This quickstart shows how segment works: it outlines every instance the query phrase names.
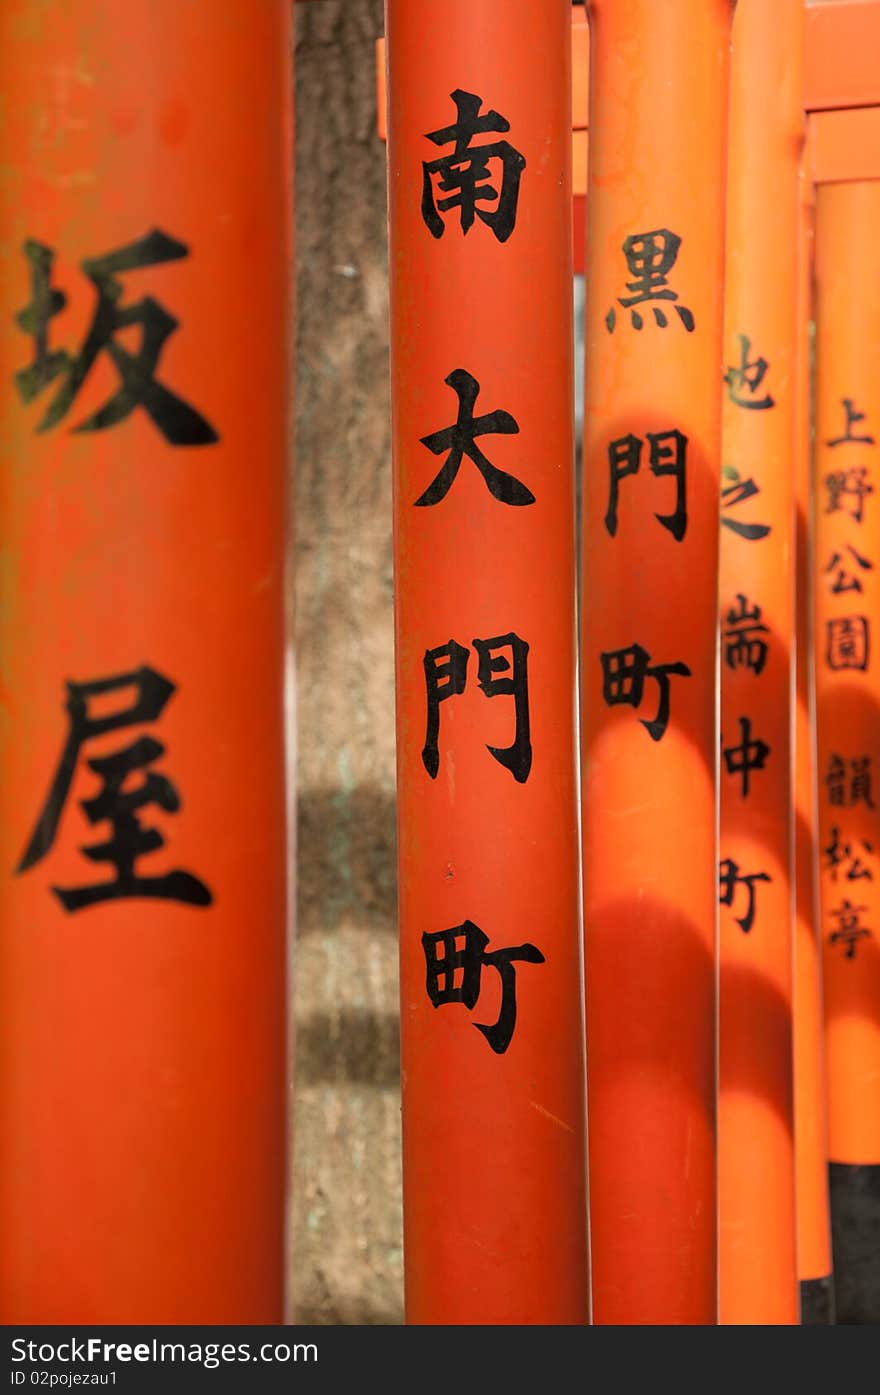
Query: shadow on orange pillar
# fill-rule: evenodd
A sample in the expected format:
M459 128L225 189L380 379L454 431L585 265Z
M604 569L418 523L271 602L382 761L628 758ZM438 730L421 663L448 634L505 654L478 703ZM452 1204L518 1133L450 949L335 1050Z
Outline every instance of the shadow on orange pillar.
M880 182L821 184L816 205L815 618L821 917L826 1029L831 1206L835 1295L838 1323L880 1322L880 849L880 582L880 380L877 370L877 344L880 337L880 279L873 273L880 230Z
M828 1185L828 1146L820 920L818 910L814 658L812 646L812 566L814 530L811 471L811 405L812 273L814 234L814 191L804 168L801 174L798 244L798 303L795 464L796 694L794 748L795 839L794 844L796 895L794 1009L795 1161L800 1321L807 1326L833 1323L834 1311Z
M722 759L720 785L719 888L719 1320L726 1325L797 1323L799 1315L796 1255L792 1029L793 930L791 725L794 624L794 453L796 432L799 182L804 134L802 83L804 18L802 0L739 0L733 26L727 216L720 554L721 698Z
M4 343L0 404L0 658L2 665L0 733L0 1313L6 1323L274 1323L282 1318L286 1084L283 528L290 348L287 331L290 248L290 27L287 3L72 0L8 0L0 18L0 320Z
M395 531L404 1204L407 1318L412 1323L584 1323L588 1318L582 1009L576 811L570 67L570 6L563 0L467 0L434 7L389 0L387 11L390 248Z
M588 183L584 513L581 665L586 996L593 1316L596 1323L713 1323L716 1318L715 1066L717 878L716 806L717 738L716 667L725 159L731 5L725 0L591 0L590 151Z

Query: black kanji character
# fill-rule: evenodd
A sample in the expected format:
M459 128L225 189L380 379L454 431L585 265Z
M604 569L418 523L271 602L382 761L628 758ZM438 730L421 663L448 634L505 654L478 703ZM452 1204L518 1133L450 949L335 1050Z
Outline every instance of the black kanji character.
M428 487L414 503L419 507L436 505L445 497L456 477L465 454L477 466L491 494L502 503L514 506L525 506L535 503L535 497L528 488L513 476L493 465L476 445L476 437L488 434L518 434L519 426L511 414L501 408L475 419L473 413L480 386L479 382L464 369L456 369L444 380L457 394L459 401L458 416L455 424L421 438L421 443L437 456L448 452L447 460Z
M864 503L866 498L874 493L874 487L869 481L869 471L864 465L830 472L824 476L823 482L828 492L828 504L825 510L826 514L844 510L844 500L851 498L856 501L849 512L854 521L861 523L864 515Z
M845 957L851 959L855 958L858 939L872 937L872 930L860 924L860 916L868 909L865 905L855 906L845 897L840 906L830 910L831 916L838 918L838 928L829 935L829 943L845 945Z
M175 870L156 877L138 876L135 865L138 858L164 846L165 840L157 830L142 828L138 811L152 803L169 813L176 813L181 805L176 789L166 777L148 768L166 751L155 739L143 736L118 752L87 760L88 767L103 781L99 794L80 803L90 823L109 822L113 833L107 841L81 849L91 862L108 862L116 868L116 879L76 889L51 888L67 911L75 911L106 901L132 897L174 900L199 907L212 904L212 894L200 879L185 871ZM84 743L113 731L158 720L176 686L147 665L133 671L85 683L68 682L66 708L70 722L68 736L52 785L17 871L25 872L51 851ZM130 705L102 716L90 714L90 701L125 688L135 688L135 699ZM137 771L146 771L142 783L133 789L127 788L128 778Z
M640 719L654 742L662 739L668 725L670 710L670 675L691 676L691 669L682 662L650 665L651 655L640 645L635 644L620 650L600 653L603 679L603 698L607 706L628 705L638 709L642 702L645 680L650 677L657 682L659 691L658 710L653 720Z
M722 859L719 865L719 904L733 908L737 885L746 887L747 903L745 914L741 917L734 917L744 933L749 933L754 923L756 908L756 899L755 882L772 883L772 878L764 872L741 874L739 866L732 858Z
M831 671L850 670L867 671L869 664L869 640L870 632L868 619L863 616L832 617L826 621L826 665Z
M633 294L627 297L618 297L618 304L625 309L629 309L631 322L635 329L642 330L644 318L634 307L643 303L661 301L678 302L678 293L668 287L668 273L675 264L681 244L681 238L667 229L656 229L628 237L622 245L629 273L634 278L625 285ZM674 308L686 330L691 333L695 326L694 316L686 306L675 304ZM668 316L656 303L652 308L656 324L662 328L668 326ZM604 319L609 333L614 333L617 319L616 309L612 306Z
M522 784L528 779L532 761L528 689L528 643L512 632L487 639L473 639L473 645L478 655L478 685L487 698L505 695L514 697L515 731L513 745L505 748L487 746L488 752ZM436 778L439 770L439 706L443 700L464 693L466 684L469 650L451 638L445 645L426 651L423 659L427 696L426 738L421 759L431 779ZM509 649L511 658L497 651Z
M457 89L450 94L457 108L457 120L451 125L426 134L428 139L440 147L455 142L452 153L423 163L422 216L432 235L441 239L446 228L442 214L456 208L460 209L460 224L463 234L467 236L476 216L490 228L499 242L504 243L514 231L521 178L526 159L505 140L472 145L473 136L490 132L508 132L510 122L493 109L480 116L482 97ZM490 164L494 160L500 162L500 189L493 186ZM493 211L477 207L479 203L497 205ZM436 198L433 181L436 176L441 199Z
M484 1036L494 1052L503 1055L512 1040L517 1018L515 962L545 963L544 955L531 943L485 953L490 938L475 924L468 920L445 931L422 934L422 944L425 955L427 995L435 1008L452 1003L461 1003L469 1010L474 1009L480 995L482 969L487 966L496 969L501 981L501 1004L498 1019L493 1025L473 1023ZM462 976L456 986L456 972Z
M849 591L855 591L862 594L863 588L862 581L857 574L846 571L844 565L844 560L839 552L835 552L824 569L824 574L828 575L836 570L835 580L831 590L833 594L842 594ZM867 571L873 570L874 564L868 559L862 556L851 544L847 544L847 551L851 554L860 570Z
M742 480L737 468L725 465L722 470L723 477L732 482L721 491L721 510L735 507L743 501L760 493L760 489L753 479ZM772 531L769 525L745 523L736 519L721 517L721 524L746 540L759 540L767 536Z
M57 425L68 413L100 353L107 353L122 381L114 396L73 431L86 432L108 428L125 420L137 407L142 407L170 445L207 445L219 439L213 427L195 409L154 378L165 343L180 323L149 295L125 308L118 305L124 289L117 277L123 273L187 257L189 248L157 229L140 239L101 257L84 260L80 265L99 293L91 324L80 350L75 357L62 350L48 351L48 322L66 306L66 296L50 287L54 254L51 249L29 239L23 249L31 268L32 301L16 318L19 326L34 338L34 363L14 376L21 398L28 403L58 377L64 378L36 430L42 433ZM130 327L141 328L140 348L133 354L119 342L118 333Z
M728 386L728 395L730 400L737 405L746 409L765 410L774 407L774 399L769 393L760 398L756 396L770 364L760 355L754 360L749 360L751 341L747 336L739 334L740 360L739 367L730 366L724 376L724 381ZM748 398L740 395L745 389L749 393Z
M748 796L750 788L750 775L752 771L764 769L766 760L770 752L769 746L762 740L757 738L753 739L751 733L751 718L739 717L739 723L742 741L740 745L724 749L723 756L728 773L732 775L739 775L741 779L741 794L744 799Z
M760 636L769 633L768 627L761 622L762 609L756 605L749 609L746 596L737 592L738 607L731 607L726 616L726 628L722 635L726 665L731 669L748 668L757 676L763 671L768 653L768 642Z
M830 842L823 852L827 860L826 867L833 881L837 881L838 868L848 861L850 865L846 873L846 880L853 881L862 879L873 880L873 874L863 861L859 853L854 853L852 844L841 840L839 827L835 825L831 828ZM874 850L873 845L861 839L862 848L869 856L873 856Z
M655 513L655 517L679 542L684 538L687 527L686 460L688 438L678 430L672 429L664 432L646 433L649 449L650 470L656 477L671 476L676 480L675 510L670 514ZM609 500L605 520L606 527L611 537L616 535L618 524L619 481L638 472L641 461L642 439L631 434L609 443L608 450L610 473Z
M841 401L845 412L845 431L844 435L825 441L826 446L834 448L846 443L857 443L869 445L874 445L874 438L870 435L853 435L852 427L857 423L865 420L865 413L857 410L853 399L844 397Z

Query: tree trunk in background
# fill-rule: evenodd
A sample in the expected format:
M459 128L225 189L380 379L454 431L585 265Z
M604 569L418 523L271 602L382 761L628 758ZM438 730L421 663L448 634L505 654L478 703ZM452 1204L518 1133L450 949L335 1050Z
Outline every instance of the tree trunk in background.
M394 1323L402 1320L399 1074L394 773L394 714L385 147L376 135L375 42L383 30L382 0L325 0L296 7L296 224L298 279L297 423L295 505L297 641L298 923L293 972L296 1044L293 1230L294 1316L299 1323Z

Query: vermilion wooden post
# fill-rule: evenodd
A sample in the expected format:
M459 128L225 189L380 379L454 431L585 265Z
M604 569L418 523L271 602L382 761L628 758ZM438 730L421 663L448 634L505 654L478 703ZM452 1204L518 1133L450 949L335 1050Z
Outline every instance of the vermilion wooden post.
M598 1323L714 1323L716 1316L715 1062L717 881L716 802L717 728L716 665L725 159L731 5L727 0L591 0L590 148L588 192L584 521L581 658L586 995L593 1314Z
M559 0L454 0L437 7L387 0L390 251L395 524L404 1203L407 1316L412 1323L583 1323L587 1318L583 1060L573 707L575 694L572 351L570 4Z
M720 623L722 763L720 781L719 893L720 911L719 1060L719 1314L722 1324L797 1323L799 1315L796 1251L792 1029L793 976L792 785L791 754L796 422L799 181L804 134L802 86L804 14L802 0L739 0L733 26L727 219L721 504Z
M796 430L794 459L796 499L795 570L796 584L796 687L794 785L795 805L795 890L796 898L794 1014L795 1151L800 1319L806 1325L833 1323L834 1312L828 1188L828 1149L820 922L818 913L815 719L811 589L814 528L811 473L811 355L814 189L802 168L800 190L800 224L798 232L798 322L796 346Z
M877 370L877 344L880 337L880 280L874 272L880 227L880 182L823 184L818 188L816 229L815 604L820 876L829 1107L830 1178L835 1292L838 1322L880 1322L880 983L880 543L880 377Z
M0 665L0 1315L5 1323L272 1323L282 1319L285 1147L285 786L282 706L284 513L290 344L287 329L290 252L290 26L287 0L174 3L170 0L8 0L0 14L0 331L3 341L0 387Z

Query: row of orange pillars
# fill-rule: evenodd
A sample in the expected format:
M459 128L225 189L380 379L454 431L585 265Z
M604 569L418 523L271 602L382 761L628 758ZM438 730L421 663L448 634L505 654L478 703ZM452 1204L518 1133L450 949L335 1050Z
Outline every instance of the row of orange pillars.
M880 495L874 492L874 452L880 449L879 182L810 185L804 171L802 0L641 0L591 0L579 632L576 643L570 226L570 5L529 0L515 6L459 0L433 7L387 5L389 203L394 427L400 898L406 1290L410 1321L625 1324L832 1322L857 1322L880 1321L880 664L870 632L880 621ZM580 674L580 840L578 822L576 671Z
M572 348L571 6L564 0L387 0L389 162L406 1303L411 1323L796 1323L880 1317L880 1058L878 613L880 389L871 354L880 330L880 182L812 184L803 172L801 0L643 0L592 0L579 642ZM284 1313L290 1079L287 972L290 674L285 648L286 485L291 353L291 11L288 1L5 0L0 19L0 924L0 1314L5 1322L274 1322ZM340 152L347 179L358 180L362 151Z

